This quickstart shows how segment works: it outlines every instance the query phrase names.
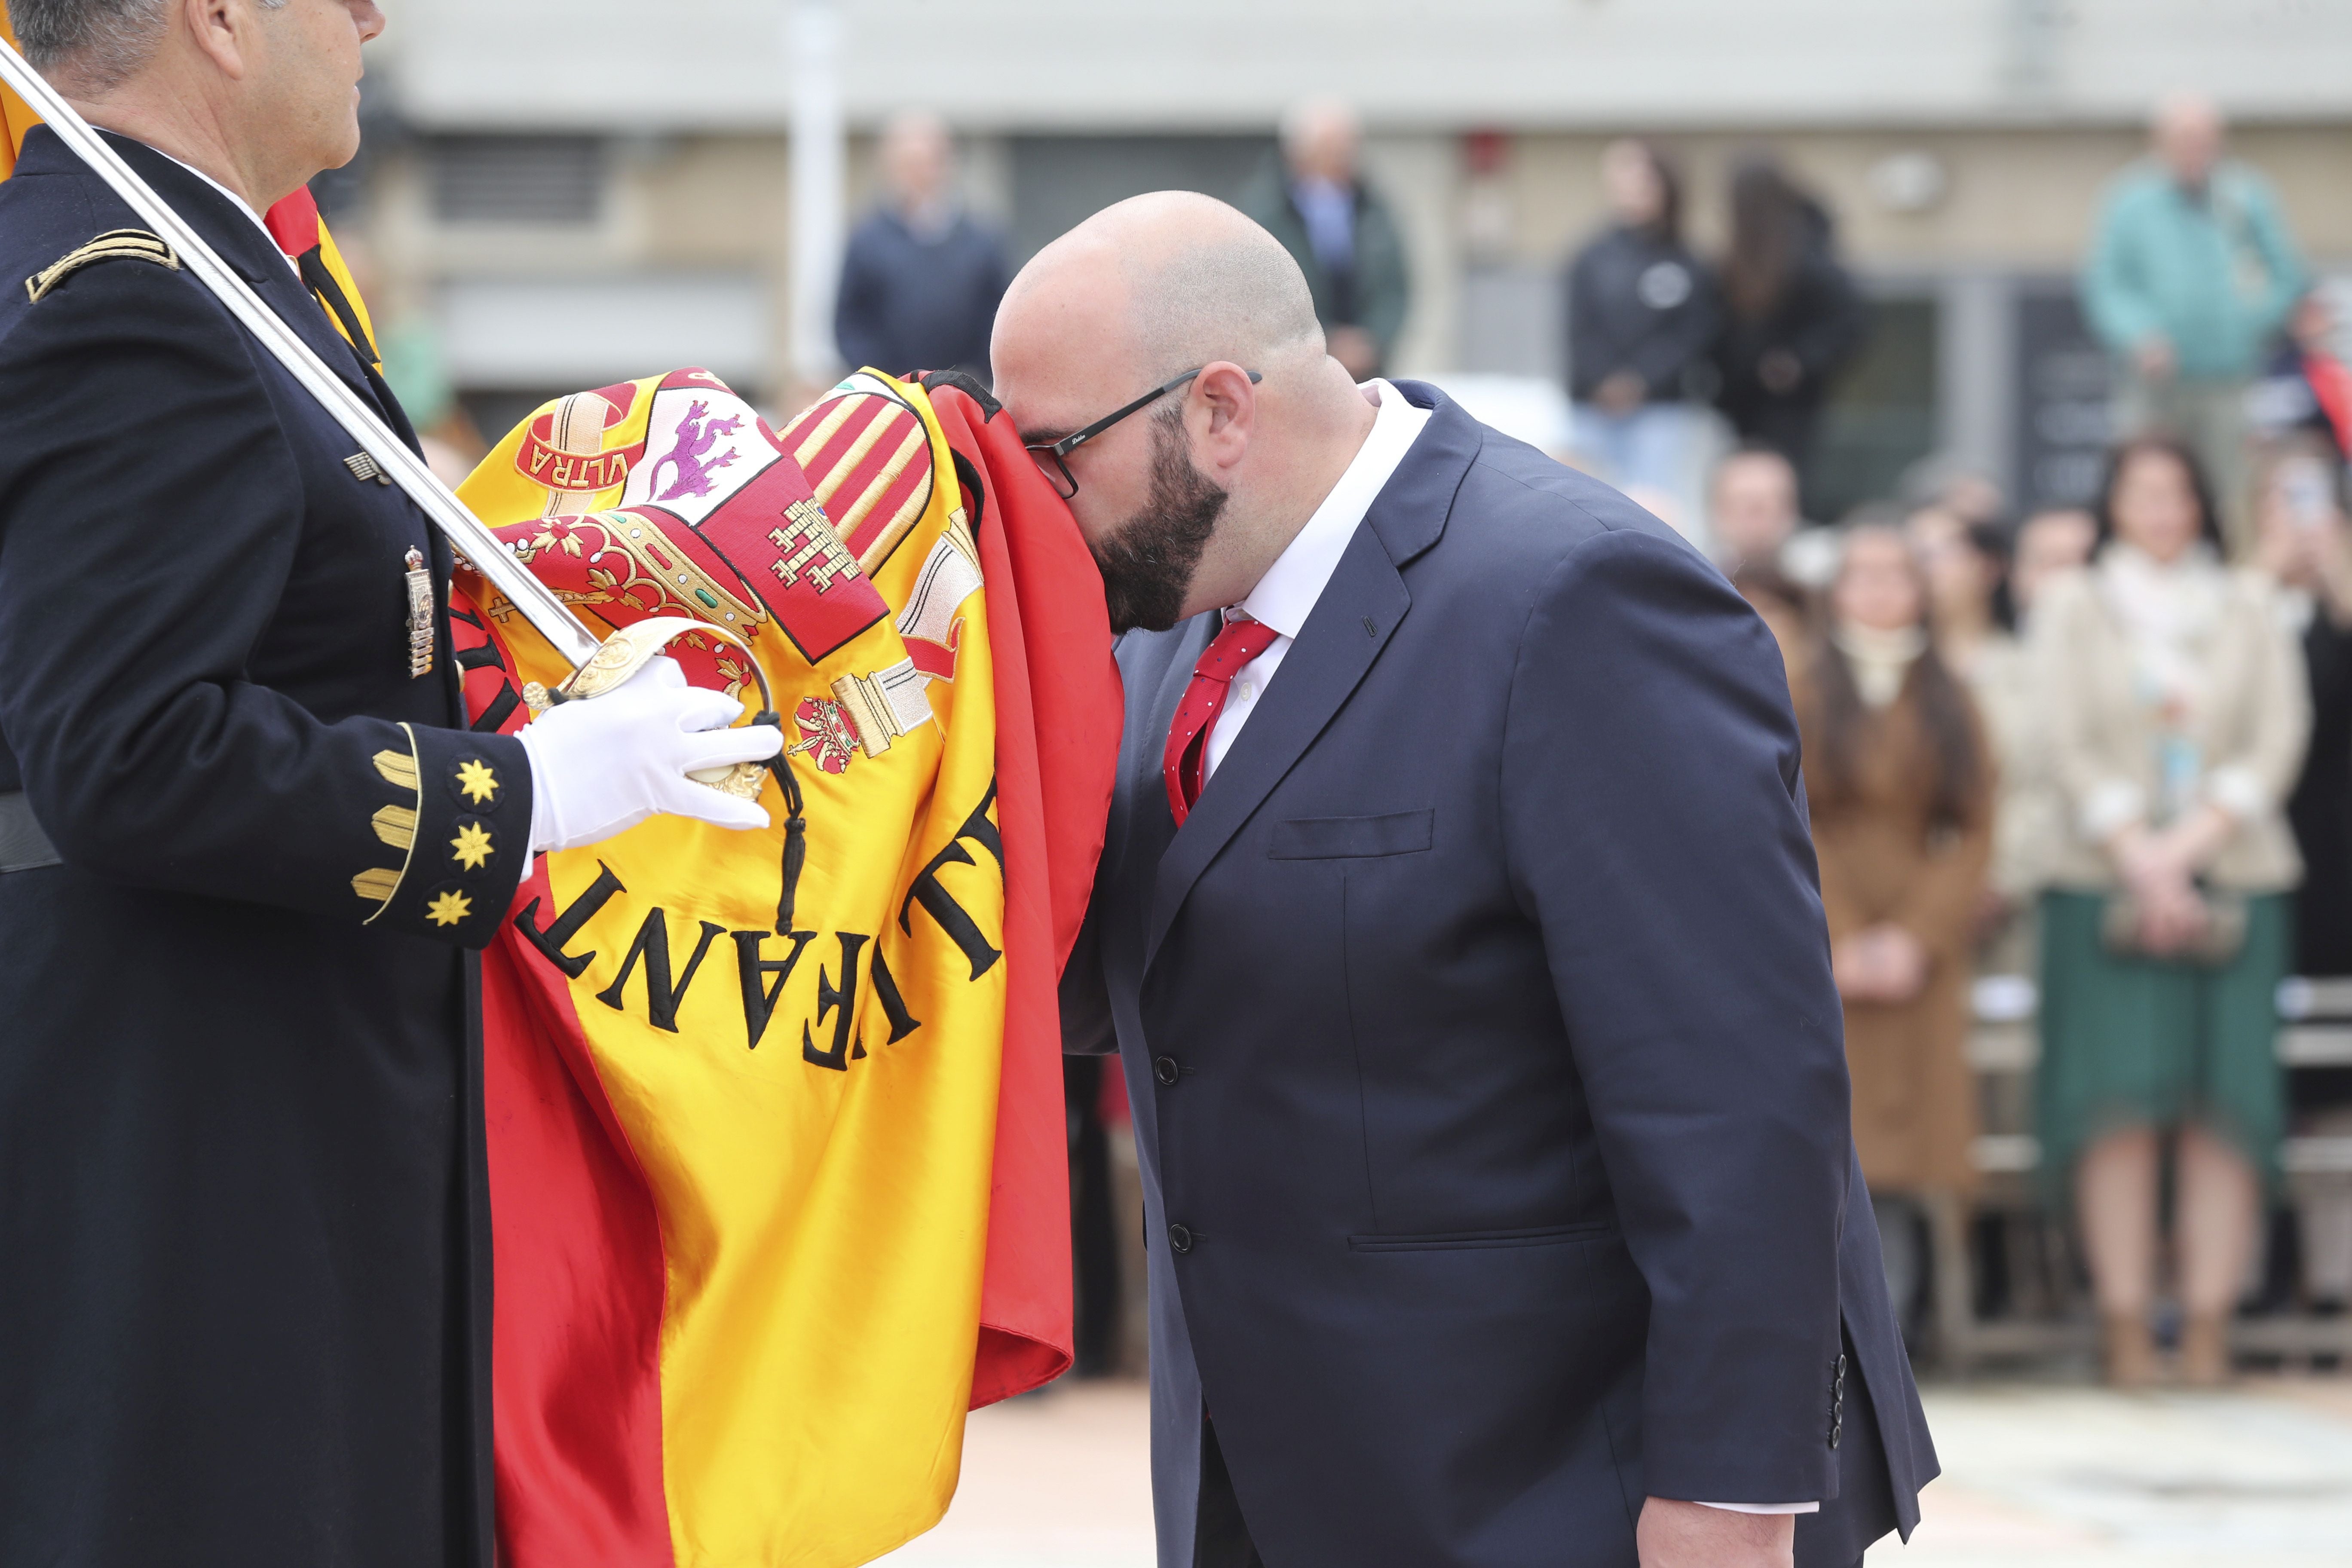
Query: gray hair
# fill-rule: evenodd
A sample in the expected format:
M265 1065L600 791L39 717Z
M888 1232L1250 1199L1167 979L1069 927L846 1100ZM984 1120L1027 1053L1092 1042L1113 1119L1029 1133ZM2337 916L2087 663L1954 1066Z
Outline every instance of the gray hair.
M65 72L78 92L104 92L130 79L148 63L163 36L173 0L7 0L8 12L27 61L47 77ZM256 0L265 9L278 9L286 0Z

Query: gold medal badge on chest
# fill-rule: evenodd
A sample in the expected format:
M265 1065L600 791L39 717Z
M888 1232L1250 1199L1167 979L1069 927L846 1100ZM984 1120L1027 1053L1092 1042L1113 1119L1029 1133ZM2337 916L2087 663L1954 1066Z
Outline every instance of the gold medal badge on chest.
M412 679L422 678L433 669L436 640L433 583L422 552L411 548L405 557L409 671Z

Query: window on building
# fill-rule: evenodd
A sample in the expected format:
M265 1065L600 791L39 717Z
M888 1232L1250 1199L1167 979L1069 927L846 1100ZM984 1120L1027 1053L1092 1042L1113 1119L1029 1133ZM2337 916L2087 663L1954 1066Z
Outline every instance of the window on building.
M2031 279L2019 289L2014 306L2017 381L2011 394L2016 420L2017 472L2013 488L2024 509L2086 505L2095 500L2112 433L2109 407L2111 361L2083 319L2073 278Z
M425 148L434 215L442 224L587 226L597 223L602 216L607 169L606 141L595 136L537 135L452 135L431 139Z
M1253 174L1274 157L1275 139L1262 135L1074 135L1017 137L1011 142L1012 195L1011 243L1021 260L1105 206L1134 195L1158 190L1193 190L1230 201L1237 197Z
M1861 352L1832 384L1805 482L1807 517L1835 522L1862 504L1897 497L1905 473L1937 448L1938 413L1937 300L1924 289L1890 288L1873 291L1871 330Z

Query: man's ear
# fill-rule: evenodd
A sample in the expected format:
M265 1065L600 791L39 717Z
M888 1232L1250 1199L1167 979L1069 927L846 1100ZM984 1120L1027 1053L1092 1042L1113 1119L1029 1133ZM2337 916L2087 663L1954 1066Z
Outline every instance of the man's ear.
M231 79L243 80L248 67L247 50L253 21L252 0L179 0L178 10L181 22L198 52Z
M1195 430L1202 458L1213 468L1227 468L1238 462L1247 448L1255 426L1257 389L1246 370L1233 362L1222 361L1208 364L1192 383L1189 396L1195 416ZM1205 413L1204 422L1197 417Z

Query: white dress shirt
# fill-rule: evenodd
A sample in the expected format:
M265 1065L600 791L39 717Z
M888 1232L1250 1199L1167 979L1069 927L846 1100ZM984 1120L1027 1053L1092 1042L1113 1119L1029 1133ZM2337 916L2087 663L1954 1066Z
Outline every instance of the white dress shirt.
M1304 626L1374 500L1387 484L1430 417L1429 411L1414 407L1385 380L1374 380L1362 388L1378 408L1376 423L1350 464L1304 527L1241 604L1227 610L1263 623L1278 635L1265 653L1234 675L1223 710L1210 734L1203 758L1203 782L1213 774Z
M1358 454L1310 519L1241 604L1225 611L1229 619L1237 613L1265 625L1278 635L1265 652L1234 674L1225 703L1209 737L1203 759L1203 780L1212 775L1234 742L1315 606L1376 498L1390 481L1431 416L1429 411L1413 406L1386 380L1373 380L1362 389L1378 406L1376 421ZM1749 1514L1801 1514L1819 1511L1819 1501L1766 1505L1702 1503L1706 1507Z
M295 258L286 256L262 217L247 201L202 170L158 149L150 149L159 153L215 189L255 224L269 238L272 250L280 256L299 276L300 265Z

